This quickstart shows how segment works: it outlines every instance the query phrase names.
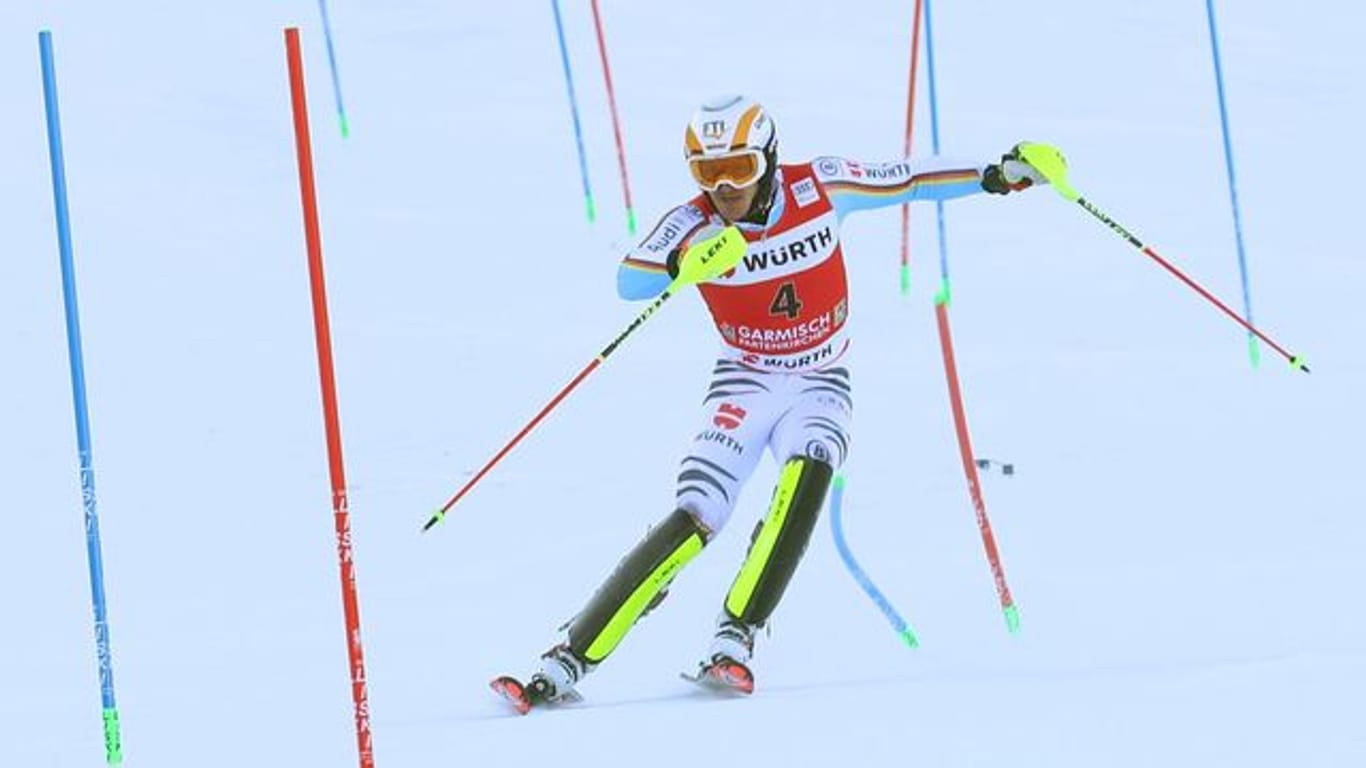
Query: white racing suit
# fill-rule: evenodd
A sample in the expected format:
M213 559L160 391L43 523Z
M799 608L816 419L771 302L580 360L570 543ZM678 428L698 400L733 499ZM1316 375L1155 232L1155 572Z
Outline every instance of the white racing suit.
M803 455L840 467L849 454L852 399L849 370L841 362L850 342L846 329L850 306L838 223L850 212L920 200L941 200L981 192L981 167L957 165L938 159L871 164L823 156L807 164L781 166L775 180L776 197L765 225L739 224L749 249L735 271L698 286L720 333L721 357L704 401L692 449L683 460L677 488L678 502L715 534L726 524L739 490L752 473L765 446L779 464ZM669 284L665 261L671 251L686 249L692 237L725 225L705 193L667 213L638 247L624 258L618 272L618 292L626 299L651 299Z

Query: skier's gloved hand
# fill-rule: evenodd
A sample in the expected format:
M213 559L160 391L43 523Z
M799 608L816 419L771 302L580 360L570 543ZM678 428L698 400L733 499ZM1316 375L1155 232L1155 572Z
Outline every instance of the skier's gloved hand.
M667 255L665 262L665 268L671 279L678 280L681 274L689 285L713 279L733 269L745 252L746 245L742 234L733 226L708 225L703 227Z
M667 273L670 279L677 278L679 271L679 264L682 254L682 248L678 247L670 251L667 256L665 264Z
M993 194L1004 194L1025 189L1036 184L1046 184L1047 180L1038 170L1022 159L1019 150L1022 145L1018 144L1007 153L1003 155L999 163L990 165L983 171L981 183L983 190Z

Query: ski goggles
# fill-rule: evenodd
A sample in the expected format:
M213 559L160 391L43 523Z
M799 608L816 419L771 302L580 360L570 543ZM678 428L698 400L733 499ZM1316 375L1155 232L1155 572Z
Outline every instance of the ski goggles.
M694 179L701 188L707 191L716 191L723 182L737 188L747 187L757 182L766 170L766 159L763 153L754 149L750 149L720 156L701 156L693 157L688 160L689 169Z

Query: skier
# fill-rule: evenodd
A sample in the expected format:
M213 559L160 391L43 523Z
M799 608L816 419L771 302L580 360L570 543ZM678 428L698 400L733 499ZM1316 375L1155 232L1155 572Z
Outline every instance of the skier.
M748 249L734 271L697 285L721 336L721 352L703 401L698 430L678 473L675 510L647 532L567 626L567 639L548 650L528 684L502 676L491 685L525 713L533 704L578 699L574 685L612 652L637 620L663 600L674 577L727 524L735 501L766 447L783 467L766 517L757 524L745 559L724 600L710 646L700 663L695 680L745 694L754 688L750 664L756 632L769 620L802 556L835 472L849 455L852 408L850 373L841 360L851 342L845 330L849 309L839 223L848 213L918 200L943 200L983 192L1004 194L1046 181L1018 156L1019 144L994 165L959 165L936 158L865 164L837 157L820 157L808 163L779 166L775 125L761 104L737 94L703 104L686 127L684 146L689 169L701 192L668 213L618 267L618 293L628 301L654 298L668 286L689 246L707 239L729 224L740 228Z

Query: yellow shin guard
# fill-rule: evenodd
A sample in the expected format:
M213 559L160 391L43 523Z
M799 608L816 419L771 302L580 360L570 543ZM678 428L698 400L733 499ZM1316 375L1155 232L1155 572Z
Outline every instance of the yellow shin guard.
M623 559L581 612L572 620L568 631L570 648L590 665L596 665L611 653L639 618L662 600L670 583L680 570L699 553L706 544L708 532L686 511L679 509L649 531L644 539Z
M833 469L829 463L804 456L792 457L785 465L774 492L768 514L756 530L748 554L726 598L725 609L730 616L752 625L761 625L768 619L780 600L807 546L833 475Z

